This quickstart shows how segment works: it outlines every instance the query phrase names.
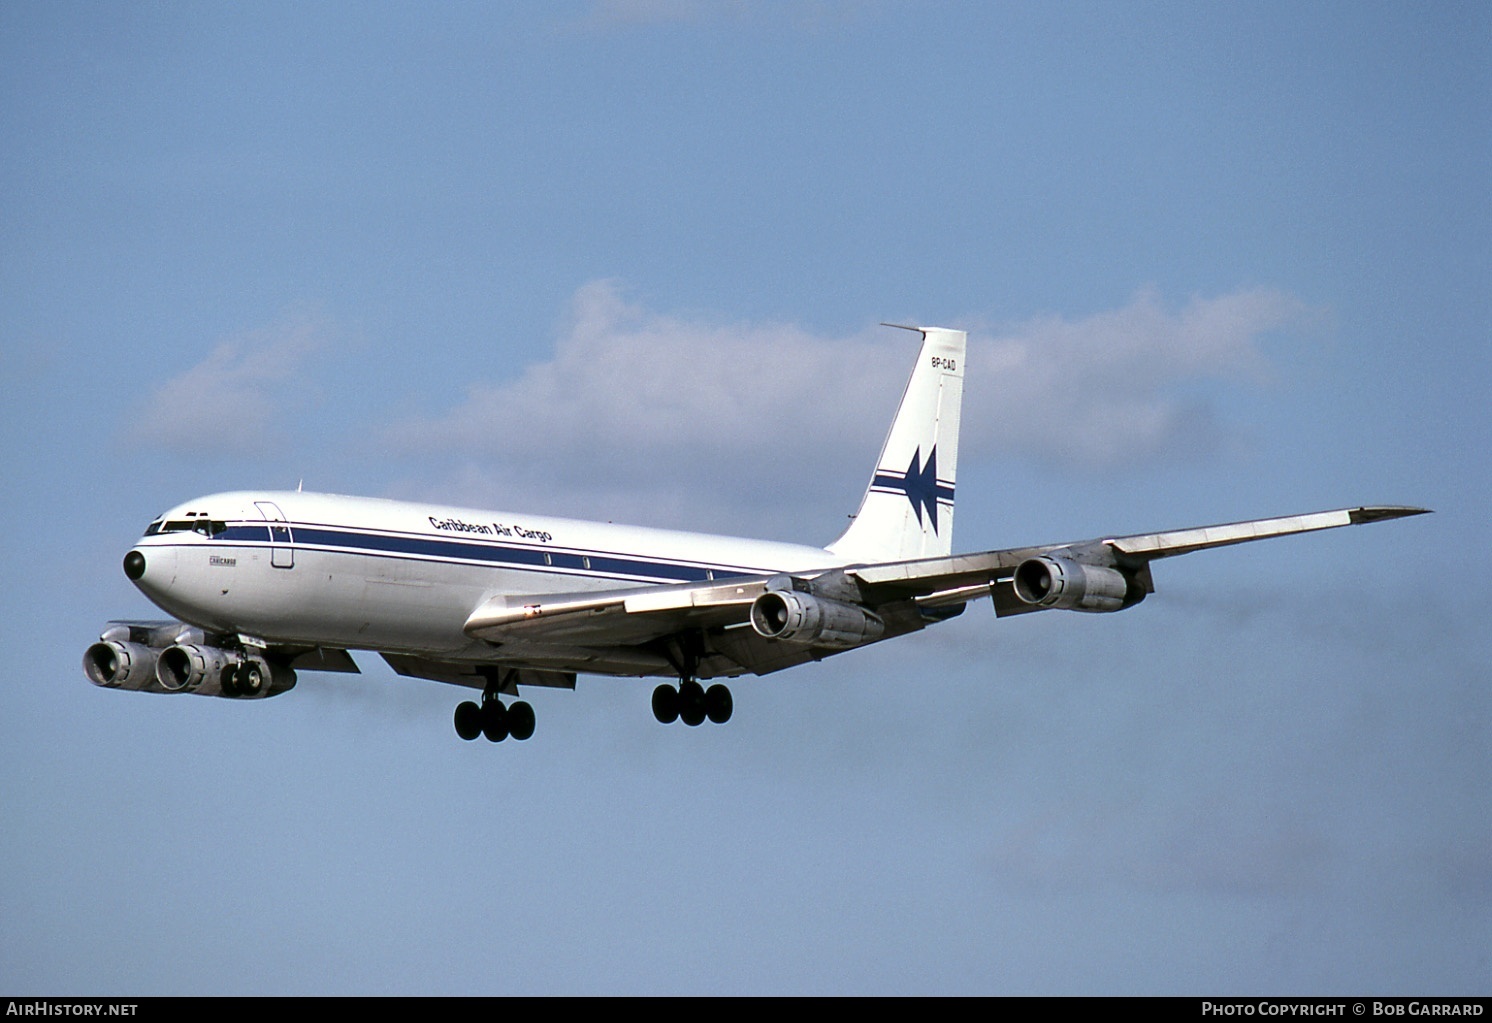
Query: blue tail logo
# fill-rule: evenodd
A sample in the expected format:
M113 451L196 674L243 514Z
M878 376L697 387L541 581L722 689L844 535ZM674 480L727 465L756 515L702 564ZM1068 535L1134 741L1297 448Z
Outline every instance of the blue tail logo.
M934 534L938 533L938 501L943 500L951 503L955 497L953 484L940 482L937 475L937 450L935 444L925 464L921 463L920 447L916 449L905 473L878 469L871 486L872 491L883 493L900 493L907 497L917 514L919 525L926 521L931 524Z

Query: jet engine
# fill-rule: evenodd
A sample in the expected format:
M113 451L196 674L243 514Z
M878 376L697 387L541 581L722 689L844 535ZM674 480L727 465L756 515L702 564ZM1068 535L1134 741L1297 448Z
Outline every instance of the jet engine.
M1120 571L1111 567L1084 564L1059 557L1044 556L1025 560L1017 567L1013 580L1014 593L1022 602L1039 607L1094 612L1108 612L1120 610L1139 602L1145 594L1143 589L1135 585Z
M119 640L102 640L91 645L85 652L83 663L86 676L96 685L113 688L159 692L164 691L157 679L156 670L157 650L142 644Z
M750 617L752 628L765 638L812 646L850 648L879 639L884 634L885 626L881 618L861 606L822 598L798 591L772 590L758 596L752 603Z
M200 692L206 695L221 695L224 670L232 664L226 651L215 647L190 644L176 644L162 651L157 663L157 677L162 687L168 692Z
M162 651L157 662L156 675L160 686L166 691L243 698L256 698L274 695L292 688L296 681L294 671L289 668L273 665L261 657L205 645L177 644Z

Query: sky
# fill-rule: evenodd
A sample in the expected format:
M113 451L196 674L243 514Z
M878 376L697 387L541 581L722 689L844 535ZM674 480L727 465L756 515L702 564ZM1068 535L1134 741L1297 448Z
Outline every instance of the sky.
M0 609L0 991L16 994L1488 994L1492 984L1492 645L1485 622L1492 354L1492 8L1480 3L951 3L610 0L498 4L17 2L0 4L0 463L8 572ZM398 677L367 653L359 677L304 673L293 692L256 703L104 691L84 680L80 655L110 619L155 616L119 563L153 516L192 497L223 490L296 487L827 544L857 506L916 347L882 322L969 330L955 549L975 551L1367 504L1423 505L1435 515L1197 554L1157 565L1155 595L1120 615L1043 614L996 621L987 602L921 634L734 686L735 715L726 727L659 727L648 710L652 681L582 677L575 692L534 691L535 738L495 745L455 738L451 687Z

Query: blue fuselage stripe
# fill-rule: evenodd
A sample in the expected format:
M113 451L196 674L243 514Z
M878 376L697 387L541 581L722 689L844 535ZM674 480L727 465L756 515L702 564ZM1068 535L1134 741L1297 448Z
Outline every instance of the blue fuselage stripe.
M212 547L244 544L261 545L292 545L297 549L317 549L338 552L362 552L379 556L432 559L528 569L652 579L673 582L702 582L714 577L724 578L734 575L757 574L764 570L744 567L672 563L659 560L606 553L475 542L414 535L391 535L317 525L286 524L288 536L271 538L269 524L236 524L231 525L203 546Z

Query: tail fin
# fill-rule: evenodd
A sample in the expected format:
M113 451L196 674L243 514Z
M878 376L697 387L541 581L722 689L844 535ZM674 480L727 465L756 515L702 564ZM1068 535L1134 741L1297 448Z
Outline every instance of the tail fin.
M826 549L854 563L945 556L951 553L955 479L966 342L966 332L941 328L906 327L923 335L921 350L857 515L845 533Z

